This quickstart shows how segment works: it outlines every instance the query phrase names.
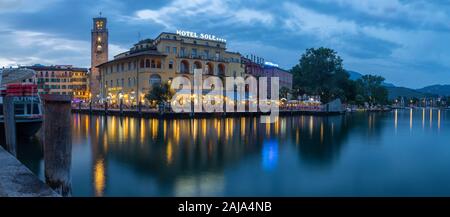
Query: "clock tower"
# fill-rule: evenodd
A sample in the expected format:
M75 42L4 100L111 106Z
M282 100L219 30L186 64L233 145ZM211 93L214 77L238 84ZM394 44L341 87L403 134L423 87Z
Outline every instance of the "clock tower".
M100 16L96 18L93 18L93 28L91 32L91 71L89 79L89 84L92 98L97 99L100 94L101 86L101 75L96 67L97 66L108 61L108 29L106 28L107 20L105 17L102 17L100 12Z

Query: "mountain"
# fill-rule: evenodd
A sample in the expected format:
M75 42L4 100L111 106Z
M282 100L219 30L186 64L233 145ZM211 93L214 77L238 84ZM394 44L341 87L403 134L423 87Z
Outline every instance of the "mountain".
M417 89L417 91L424 93L436 95L441 96L450 96L450 85L430 85L432 86L427 86L423 88Z
M357 80L363 76L361 73L353 71L347 70L348 74L349 72L350 78L349 76L350 80Z
M357 80L363 76L364 75L358 72L347 70L348 74L349 72L350 78L349 76L350 80ZM394 87L396 86L391 83L389 83L383 82L383 85L387 87Z
M392 87L386 86L386 87L388 91L388 97L390 101L399 97L412 98L419 98L431 97L435 95L433 94L421 92L417 90L412 89L403 87Z

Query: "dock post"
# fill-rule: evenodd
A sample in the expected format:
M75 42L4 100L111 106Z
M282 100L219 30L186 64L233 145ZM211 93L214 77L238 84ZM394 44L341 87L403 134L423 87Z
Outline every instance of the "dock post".
M59 95L49 94L42 96L43 100L44 114L44 154L45 176L46 183L54 190L63 196L71 196L71 177L70 173L72 153L71 117L70 108L71 97L68 95Z
M92 114L92 101L90 101L89 104L89 114Z
M16 133L15 112L14 108L13 97L9 96L5 96L3 99L3 103L4 125L5 131L6 147L7 151L13 155L14 156L16 156L16 146L17 140Z
M138 106L138 113L140 117L142 113L142 105L141 101L139 101Z
M104 106L104 112L106 116L108 112L108 104L106 100L105 99Z
M119 104L120 108L120 114L122 117L123 113L123 100L121 97L120 102L120 106Z

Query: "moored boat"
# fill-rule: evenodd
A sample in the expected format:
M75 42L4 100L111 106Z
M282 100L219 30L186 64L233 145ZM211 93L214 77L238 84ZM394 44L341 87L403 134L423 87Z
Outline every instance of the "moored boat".
M16 125L16 132L19 137L30 137L36 134L41 127L43 120L41 101L37 92L37 86L35 83L35 74L33 70L23 69L1 69L0 104L0 135L4 135L3 98L7 96L12 98L14 106L14 110Z

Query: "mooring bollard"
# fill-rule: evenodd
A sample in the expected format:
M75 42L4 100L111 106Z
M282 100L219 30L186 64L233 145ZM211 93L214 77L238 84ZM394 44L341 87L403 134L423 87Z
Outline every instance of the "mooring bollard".
M139 115L141 115L142 107L141 109L142 104L141 101L139 101L138 106L138 111Z
M17 141L16 132L15 113L14 106L14 100L12 96L7 96L3 97L3 105L4 123L6 146L7 151L13 155L14 156L16 156L16 145Z
M120 102L120 106L119 104L120 108L120 115L123 115L123 100L121 97Z
M106 116L108 112L108 104L106 100L104 103L104 112Z
M70 171L72 154L71 156L72 149L71 126L71 114L70 110L71 106L71 97L68 95L56 95L50 94L41 96L43 100L44 114L44 152L45 178L46 182L50 187L63 196L71 196L71 178Z

